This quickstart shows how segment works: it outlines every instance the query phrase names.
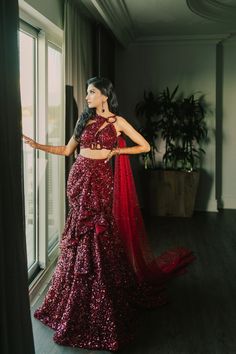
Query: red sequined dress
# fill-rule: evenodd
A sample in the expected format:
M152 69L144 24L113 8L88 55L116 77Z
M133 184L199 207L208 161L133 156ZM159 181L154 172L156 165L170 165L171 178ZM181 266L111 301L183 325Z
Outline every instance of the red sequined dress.
M180 248L168 251L158 257L153 256L149 246L139 207L131 169L127 155L116 156L115 171L113 175L111 163L106 163L104 159L91 159L79 155L71 168L67 183L67 192L70 208L60 243L60 255L47 293L43 303L35 312L34 316L46 325L56 330L53 338L56 343L69 346L93 349L116 351L134 338L138 327L139 307L150 308L158 306L166 302L164 289L167 281L175 275L185 272L185 268L194 258L191 251L184 248ZM107 148L111 149L118 144L124 146L124 141L122 137L117 137L116 129L113 124L117 117L106 118L96 115L93 123L87 124L80 139L80 146L95 149Z

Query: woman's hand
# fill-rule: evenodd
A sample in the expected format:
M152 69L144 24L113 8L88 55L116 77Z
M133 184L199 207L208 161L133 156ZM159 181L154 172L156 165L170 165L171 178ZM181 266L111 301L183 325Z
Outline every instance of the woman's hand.
M29 145L33 148L38 149L45 152L58 155L66 156L70 156L75 150L78 145L78 142L74 139L73 135L67 145L55 146L42 144L38 143L34 140L23 134L22 134L25 143Z
M121 154L120 153L120 148L114 148L114 149L110 151L105 161L106 162L108 162L113 156Z
M22 135L24 139L24 142L29 145L33 148L37 149L39 144L34 140L23 134Z

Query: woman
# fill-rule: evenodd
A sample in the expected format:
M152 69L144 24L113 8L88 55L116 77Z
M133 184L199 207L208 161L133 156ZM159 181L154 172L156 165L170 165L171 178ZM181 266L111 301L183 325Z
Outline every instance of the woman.
M40 144L24 135L25 142L34 148L51 153L67 156L71 155L79 145L80 152L70 171L67 183L67 193L70 209L60 243L60 256L47 294L41 307L33 315L45 324L56 330L53 339L59 344L90 349L101 349L116 351L134 337L137 321L138 307L154 307L166 302L163 292L165 282L174 275L183 273L186 267L194 258L191 251L182 248L168 251L159 257L153 257L149 248L140 212L129 162L127 155L144 153L150 151L150 145L124 118L118 115L118 103L112 84L108 79L95 77L87 81L87 106L77 122L73 135L66 146L52 146ZM126 147L122 135L128 136L136 145L131 147ZM109 160L117 154L114 178Z

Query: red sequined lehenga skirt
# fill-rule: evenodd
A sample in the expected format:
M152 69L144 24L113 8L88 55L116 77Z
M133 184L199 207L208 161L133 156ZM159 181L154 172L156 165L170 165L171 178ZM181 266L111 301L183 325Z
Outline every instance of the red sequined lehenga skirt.
M112 211L113 205L113 192L114 184L113 173L110 163L106 163L102 160L86 158L79 155L71 169L67 184L67 193L70 209L60 243L60 256L47 293L42 306L35 311L34 316L48 326L55 330L53 338L56 343L63 345L92 349L101 349L116 351L135 337L138 320L139 307L151 307L160 305L164 302L162 293L164 281L161 274L155 286L138 280L127 252L127 247L121 237ZM164 268L166 259L164 256L161 263ZM190 259L182 264L190 263Z

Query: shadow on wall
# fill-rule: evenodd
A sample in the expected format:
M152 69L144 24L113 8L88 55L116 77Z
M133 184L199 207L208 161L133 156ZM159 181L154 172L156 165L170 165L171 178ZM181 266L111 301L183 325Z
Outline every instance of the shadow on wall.
M200 177L197 195L196 199L195 208L196 210L207 211L208 209L213 182L213 176L209 174L206 170L202 169L200 171Z

